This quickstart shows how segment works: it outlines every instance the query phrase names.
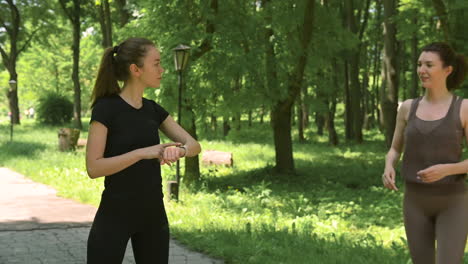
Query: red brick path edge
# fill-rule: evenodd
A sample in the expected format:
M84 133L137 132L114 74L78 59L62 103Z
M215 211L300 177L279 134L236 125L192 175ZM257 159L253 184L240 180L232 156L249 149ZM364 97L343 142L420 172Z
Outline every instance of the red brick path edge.
M73 200L57 197L55 189L40 183L36 183L22 175L6 168L0 168L0 230L25 230L38 229L61 228L89 226L91 225L97 209L92 206L79 203Z

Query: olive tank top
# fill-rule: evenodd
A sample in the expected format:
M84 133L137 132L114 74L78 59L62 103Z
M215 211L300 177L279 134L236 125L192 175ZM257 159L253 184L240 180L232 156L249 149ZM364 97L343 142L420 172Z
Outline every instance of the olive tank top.
M433 165L440 164L455 163L460 162L462 153L462 142L464 135L464 131L461 124L460 113L460 109L463 98L458 97L454 95L450 106L446 116L438 120L430 121L419 119L416 115L417 108L422 97L413 100L411 106L406 128L404 132L405 142L404 153L401 173L406 183L416 183L427 184L417 178L417 172ZM428 183L434 185L459 184L463 184L466 174L460 174L456 175L451 175L433 183Z

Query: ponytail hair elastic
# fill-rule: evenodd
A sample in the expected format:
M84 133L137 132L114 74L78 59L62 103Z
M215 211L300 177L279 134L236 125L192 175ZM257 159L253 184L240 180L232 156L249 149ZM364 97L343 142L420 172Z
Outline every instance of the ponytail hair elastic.
M118 46L114 46L112 52L115 56L118 52L120 48L120 46L116 45Z

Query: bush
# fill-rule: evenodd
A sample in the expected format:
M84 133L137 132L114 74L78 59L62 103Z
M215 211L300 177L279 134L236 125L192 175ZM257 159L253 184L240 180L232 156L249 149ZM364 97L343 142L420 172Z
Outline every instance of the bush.
M37 117L39 122L41 123L53 125L58 125L70 122L73 115L73 103L68 99L64 96L54 93L47 93L39 99L39 103L37 111Z

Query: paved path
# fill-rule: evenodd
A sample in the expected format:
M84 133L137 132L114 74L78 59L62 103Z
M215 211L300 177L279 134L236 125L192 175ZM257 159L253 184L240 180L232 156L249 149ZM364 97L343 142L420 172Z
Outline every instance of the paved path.
M96 211L94 207L56 196L56 191L52 188L45 185L33 182L22 175L5 168L0 168L0 264L81 264L85 263L86 253L86 242L90 227ZM209 264L213 263L220 264L224 262L209 258L199 253L191 251L171 239L170 248L170 264ZM129 242L123 264L134 263L132 250Z

